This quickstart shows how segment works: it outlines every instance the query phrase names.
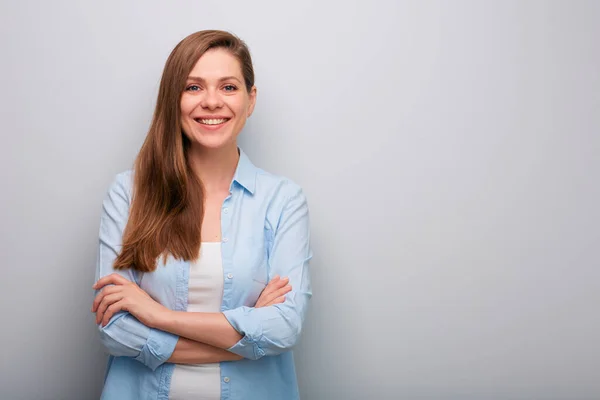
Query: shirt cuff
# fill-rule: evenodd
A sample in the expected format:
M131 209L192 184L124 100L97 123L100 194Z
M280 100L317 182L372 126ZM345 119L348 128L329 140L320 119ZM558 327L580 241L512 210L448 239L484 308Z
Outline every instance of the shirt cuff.
M146 343L139 354L135 359L147 366L153 371L170 358L174 350L179 337L168 332L155 329L151 329Z
M259 319L251 315L253 308L245 307L241 307L230 310L227 310L222 313L235 330L243 336L236 344L227 350L245 358L255 360L260 358L266 354L257 344L262 336L262 330Z

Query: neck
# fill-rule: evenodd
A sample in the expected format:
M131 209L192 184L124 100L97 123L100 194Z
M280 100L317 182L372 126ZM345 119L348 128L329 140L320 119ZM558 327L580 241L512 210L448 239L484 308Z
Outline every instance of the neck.
M192 168L203 184L206 195L228 192L238 164L239 156L237 144L233 143L232 145L219 149L207 149L200 146L196 146L192 145L189 149L189 155Z

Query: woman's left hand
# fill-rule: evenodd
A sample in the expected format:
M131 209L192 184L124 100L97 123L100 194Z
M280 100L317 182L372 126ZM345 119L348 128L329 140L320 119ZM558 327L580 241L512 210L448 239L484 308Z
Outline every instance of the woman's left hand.
M153 327L162 315L167 313L168 309L154 300L142 289L136 284L128 280L117 273L113 273L100 279L94 284L93 289L98 290L102 289L97 295L93 303L91 311L96 313L96 324L102 323L102 326L106 326L114 314L120 311L127 311L148 327Z

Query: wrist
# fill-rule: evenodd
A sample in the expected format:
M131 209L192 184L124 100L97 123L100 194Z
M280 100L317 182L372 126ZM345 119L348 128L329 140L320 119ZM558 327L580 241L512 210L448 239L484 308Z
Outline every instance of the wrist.
M174 311L169 309L165 307L163 307L162 311L156 314L151 327L157 329L161 330L166 331L165 327L168 326L169 323L173 318Z

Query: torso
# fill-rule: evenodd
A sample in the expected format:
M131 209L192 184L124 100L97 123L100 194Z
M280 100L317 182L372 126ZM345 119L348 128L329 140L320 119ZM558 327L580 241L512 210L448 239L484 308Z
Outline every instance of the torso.
M298 313L303 317L310 288L307 260L302 268L294 260L294 268L287 269L286 264L270 265L276 228L288 200L298 195L298 186L292 182L255 168L246 157L241 156L238 174L231 186L231 197L223 204L222 199L228 197L229 193L214 202L211 197L207 201L206 222L202 228L203 241L212 241L211 236L219 241L222 254L224 293L221 299L224 313L242 307L253 307L269 279L275 273L290 273L300 274L293 280L299 282L295 287ZM292 351L277 355L266 356L254 361L225 362L220 364L222 394L232 400L266 400L299 399ZM103 397L127 400L166 398L169 394L169 380L172 385L173 365L166 362L155 370L144 367L137 358L127 357L112 357L106 374ZM165 260L161 257L154 272L138 273L134 276L140 287L157 301L172 310L186 311L184 293L188 293L190 262L169 257ZM97 273L105 275L112 272L113 247L119 244L132 198L133 172L118 175L106 201L102 221L106 229L101 229L100 251L105 257L98 262ZM118 346L117 351L122 353L127 345L138 346L143 335L148 335L147 328L132 320L123 318L106 327L106 333L115 333L121 342L106 335L101 336L105 346ZM165 341L159 346L143 346L140 355L154 363L156 358L164 356L174 343L171 336L157 330L152 340ZM260 335L260 344L269 350L272 345ZM271 330L276 340L281 334ZM220 208L223 218L221 222L218 213ZM289 254L285 257L289 262L293 258ZM264 321L271 326L274 321Z

